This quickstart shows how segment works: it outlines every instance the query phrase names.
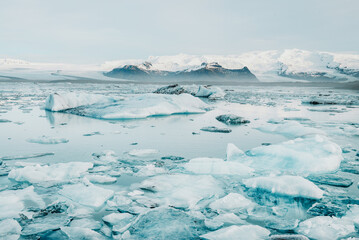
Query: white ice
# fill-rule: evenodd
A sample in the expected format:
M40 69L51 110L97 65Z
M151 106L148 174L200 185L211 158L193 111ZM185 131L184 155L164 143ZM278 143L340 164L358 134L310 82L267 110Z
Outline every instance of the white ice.
M283 195L293 197L298 197L314 199L319 199L323 197L324 191L319 188L312 182L300 176L293 176L286 175L282 176L278 176L258 177L242 180L247 187L252 188L261 189L270 192L274 194Z
M224 161L223 159L215 158L194 158L184 165L184 168L188 171L198 174L205 174L222 175L220 174L227 175L245 175L243 176L249 175L254 171L253 169L237 161L238 162L232 161Z
M134 95L128 95L125 99L108 102L108 97L103 96L101 100L101 95L96 95L95 99L100 100L97 102L92 100L87 103L83 98L80 98L81 105L81 109L76 108L77 106L70 108L62 103L64 98L68 102L77 101L75 96L70 96L70 100L67 95L61 96L60 100L55 100L59 98L50 97L54 95L47 97L54 100L46 100L46 109L53 111L69 110L67 112L89 117L103 119L127 119L144 118L152 116L163 116L175 114L204 113L208 105L199 99L189 94L171 95L167 95L147 93L148 94Z
M229 193L229 194L225 196L222 198L216 200L209 205L210 208L217 211L218 212L242 212L254 207L256 205L252 201L246 198L242 195L238 193Z
M43 200L34 190L34 186L30 186L26 188L19 190L6 190L0 192L0 219L13 218L18 218L20 213L21 213L25 210L27 206L33 206L41 208L45 208L45 204Z
M210 240L234 240L232 239L241 240L261 240L268 239L270 232L270 231L262 227L255 225L245 225L239 226L233 225L233 226L222 228L216 231L201 235L201 239L202 238Z
M113 196L114 192L113 190L102 188L94 185L90 183L76 183L78 184L67 185L63 186L63 187L59 192L60 195L64 196L73 201L81 204L86 206L93 207L97 208L102 206L105 202Z
M198 92L194 95L197 97L205 97L211 99L223 99L226 94L220 87L212 86L199 86Z
M68 181L72 179L79 178L85 174L87 170L93 167L93 164L89 162L71 162L67 163L59 163L48 165L42 165L38 164L31 166L27 166L23 168L14 169L9 172L8 178L20 182L26 181L32 183L39 183L47 181L52 181L57 182Z
M316 173L331 172L338 169L343 158L341 147L325 136L321 135L308 135L281 143L267 146L261 146L250 150L247 154L249 157L238 160L246 162L251 167L257 170L261 170L280 171L298 173Z
M157 149L134 149L128 152L128 154L132 156L139 157L147 157L155 155L159 152L158 151Z
M18 222L16 220L12 219L7 219L0 221L0 239L15 240L19 238L21 233L22 228Z
M34 138L30 138L26 140L31 143L46 144L54 144L65 143L69 142L69 140L65 138L60 138L45 136L40 136L42 137Z
M155 197L164 205L168 205L178 207L191 208L195 208L197 204L201 199L216 195L223 195L223 190L220 183L216 179L211 176L205 175L200 175L198 176L194 175L176 174L171 175L161 175L150 178L143 181L140 185L140 187L145 189L149 189L156 192L154 197Z

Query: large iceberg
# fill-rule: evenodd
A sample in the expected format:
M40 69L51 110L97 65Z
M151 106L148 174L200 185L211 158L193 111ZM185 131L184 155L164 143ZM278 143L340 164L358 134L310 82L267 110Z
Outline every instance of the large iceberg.
M61 111L78 115L102 119L127 119L144 118L152 116L163 116L175 114L204 113L208 105L199 99L189 94L171 95L147 93L149 94L133 95L129 95L122 99L110 99L106 96L95 95L96 97L92 98L86 95L86 98L80 97L83 95L67 95L51 94L47 99L45 109L52 111ZM64 102L69 102L72 104L64 104Z
M293 197L298 197L314 199L319 199L323 197L324 191L317 187L315 184L304 178L299 176L293 176L285 175L283 176L278 176L258 177L247 179L243 181L246 186L250 188L255 188L264 190L270 192L274 194L283 195Z
M276 145L262 146L253 149L247 152L247 157L241 159L244 161L251 167L257 170L268 170L272 171L274 170L297 173L314 173L331 172L338 169L343 158L341 148L335 143L329 140L326 136L320 135L308 135L281 143Z

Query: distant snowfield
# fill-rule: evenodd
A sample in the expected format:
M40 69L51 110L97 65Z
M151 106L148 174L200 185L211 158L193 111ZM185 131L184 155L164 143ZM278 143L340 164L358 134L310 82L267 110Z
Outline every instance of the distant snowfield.
M55 63L38 63L12 59L0 59L0 80L99 80L115 80L102 74L115 68L127 65L136 65L140 68L149 70L168 71L185 71L194 70L200 68L202 63L210 63L215 62L219 63L222 67L230 69L238 69L247 66L252 73L256 75L259 80L263 82L294 81L308 81L319 79L333 81L354 81L359 79L359 54L334 53L326 52L310 51L295 49L289 49L285 50L255 51L237 55L192 55L182 54L171 56L151 56L146 59L134 59L113 61L109 61L102 64L92 64L82 65Z

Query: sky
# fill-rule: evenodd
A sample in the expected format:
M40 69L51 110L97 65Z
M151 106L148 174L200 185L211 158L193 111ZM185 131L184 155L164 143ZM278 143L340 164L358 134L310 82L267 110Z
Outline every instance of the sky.
M214 1L196 0L127 0L0 0L0 58L11 58L42 62L95 63L113 60L146 58L150 56L173 55L181 53L202 55L207 54L229 55L259 50L279 50L293 48L322 51L359 53L359 0L218 0Z

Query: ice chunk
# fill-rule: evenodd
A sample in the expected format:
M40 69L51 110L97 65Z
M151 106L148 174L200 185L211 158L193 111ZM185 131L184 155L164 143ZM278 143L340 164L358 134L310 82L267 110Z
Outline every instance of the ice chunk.
M0 237L1 239L5 239L14 240L19 238L22 229L20 225L16 220L12 219L6 219L2 221L0 221Z
M41 136L43 137L34 138L30 138L26 140L31 143L46 144L54 144L65 143L69 142L69 140L64 138L58 138L46 136Z
M113 190L105 189L91 184L77 183L79 184L67 185L63 186L63 188L58 193L70 199L75 202L79 203L83 205L98 208L96 207L101 207L106 201L112 197L114 193Z
M214 174L237 175L247 175L251 174L254 170L251 168L239 162L229 161L225 161L221 159L217 158L194 158L184 165L184 168L188 171L190 171L199 174Z
M319 199L323 197L324 191L318 188L315 184L304 178L299 176L293 176L286 175L282 176L278 176L258 177L242 180L247 187L261 189L270 192L274 194L289 196L294 197L298 197L314 199Z
M270 231L262 227L255 225L243 225L241 226L232 226L220 229L216 231L201 235L201 238L212 240L230 240L234 239L239 240L249 240L247 239L256 240L261 240L268 239L270 232Z
M118 158L114 151L108 150L106 150L99 154L93 153L92 155L96 164L102 165L103 164L113 163L118 161Z
M326 137L322 135L311 135L299 138L274 145L263 146L252 149L246 154L250 156L248 160L248 164L257 170L273 170L273 169L298 173L311 173L330 172L338 169L343 158L341 148L335 143L331 141Z
M305 126L300 123L293 121L289 121L291 122L287 122L275 124L268 124L264 126L258 128L258 130L265 132L274 133L283 135L287 137L299 137L304 135L313 134L320 134L325 135L325 132L321 130L314 128Z
M204 223L199 219L195 217L189 215L182 211L171 208L159 208L150 211L140 216L138 220L129 228L129 232L130 232L133 239L198 239L200 235L204 233Z
M206 219L205 221L205 225L210 229L216 230L224 225L241 225L246 224L246 221L243 220L238 216L233 213L224 213L226 214L221 214L211 219Z
M95 183L103 184L114 183L117 181L117 178L106 175L86 175L86 177L90 182Z
M216 117L217 120L224 123L228 125L238 125L243 124L250 123L250 121L236 115L230 114L223 114L225 115L220 115Z
M242 195L238 193L229 193L229 194L222 198L216 200L209 205L210 208L218 211L218 212L222 211L227 212L225 211L232 212L241 212L245 211L250 208L251 208L256 205L250 200L246 198Z
M354 182L350 179L334 175L312 175L307 177L310 181L321 184L339 187L348 187L352 185L353 183Z
M67 235L69 239L80 239L99 240L103 240L108 239L99 233L88 228L78 227L61 227L61 230Z
M45 204L41 197L36 193L34 192L34 188L35 187L31 186L24 189L18 190L6 190L0 192L0 219L11 218L15 218L19 217L19 213L23 211L28 207L37 207L44 208Z
M107 214L104 218L103 216L103 221L108 223L112 225L113 227L113 229L112 230L117 233L122 233L126 231L130 226L133 219L133 215L126 213L112 213L108 215Z
M162 175L153 177L143 181L140 186L144 190L155 192L159 200L165 205L169 205L178 207L191 208L195 207L196 205L201 199L210 197L214 195L222 195L223 191L219 182L211 176L205 175L201 175L197 176L193 175L177 174L171 175Z
M227 161L232 161L239 160L239 159L244 157L244 152L238 148L232 143L228 143L227 146L226 157Z
M13 156L5 156L0 158L2 160L20 160L32 158L37 158L47 156L51 156L55 154L53 153L40 153L38 154L21 155Z
M156 155L158 152L158 150L154 149L134 149L128 152L128 154L132 156L139 157L146 157Z
M190 93L181 86L180 86L177 84L172 84L174 85L170 85L163 87L159 88L152 93L163 94L173 94L178 95L184 93Z
M115 99L106 96L94 94L78 93L66 93L62 94L54 93L55 94L50 94L47 98L45 104L45 108L46 110L55 111L62 111L68 109L95 104L96 103L110 103L115 101Z
M207 110L207 105L203 101L188 94L173 95L153 94L143 94L141 95L130 95L125 99L116 101L109 103L102 103L104 102L94 104L91 102L87 104L83 104L81 107L75 106L71 108L66 107L61 108L62 104L52 104L59 107L53 108L51 104L47 109L53 111L62 111L83 116L102 119L127 119L144 118L152 116L162 116L176 114L203 113ZM61 98L67 99L67 96L61 96Z
M46 181L68 181L72 179L81 177L89 169L93 167L93 164L88 162L71 162L67 163L60 163L49 165L44 165L42 166L38 164L33 166L27 166L23 168L15 169L11 170L8 176L8 178L12 179L19 182L26 181L32 183L38 183Z
M228 133L232 132L232 130L227 128L220 128L213 126L207 126L209 127L204 127L200 129L200 130L208 132L213 132L224 133Z
M325 216L319 216L312 218L308 219L300 223L298 228L295 231L299 233L305 235L310 238L321 240L336 239L343 237L351 233L355 232L355 228L354 223L350 219Z
M84 218L82 219L75 219L71 221L70 226L73 227L77 227L88 228L93 230L97 230L101 229L102 225L99 221L96 221L92 219Z
M6 119L0 119L0 123L7 123L12 122L10 120Z
M270 236L270 240L309 240L306 236L302 235L294 234L275 234L277 235L272 235Z
M199 86L198 92L197 92L195 96L198 97L205 97L211 99L219 99L224 98L224 97L226 94L221 88L213 86Z
M138 167L140 170L134 175L139 176L155 176L153 175L163 174L167 172L164 168L158 167L157 167L153 164L149 164L149 165Z
M25 225L22 231L22 235L27 236L46 232L50 230L54 230L59 228L69 223L71 219L67 216L62 214L52 214L44 217L38 217L30 220L32 221L27 225Z

